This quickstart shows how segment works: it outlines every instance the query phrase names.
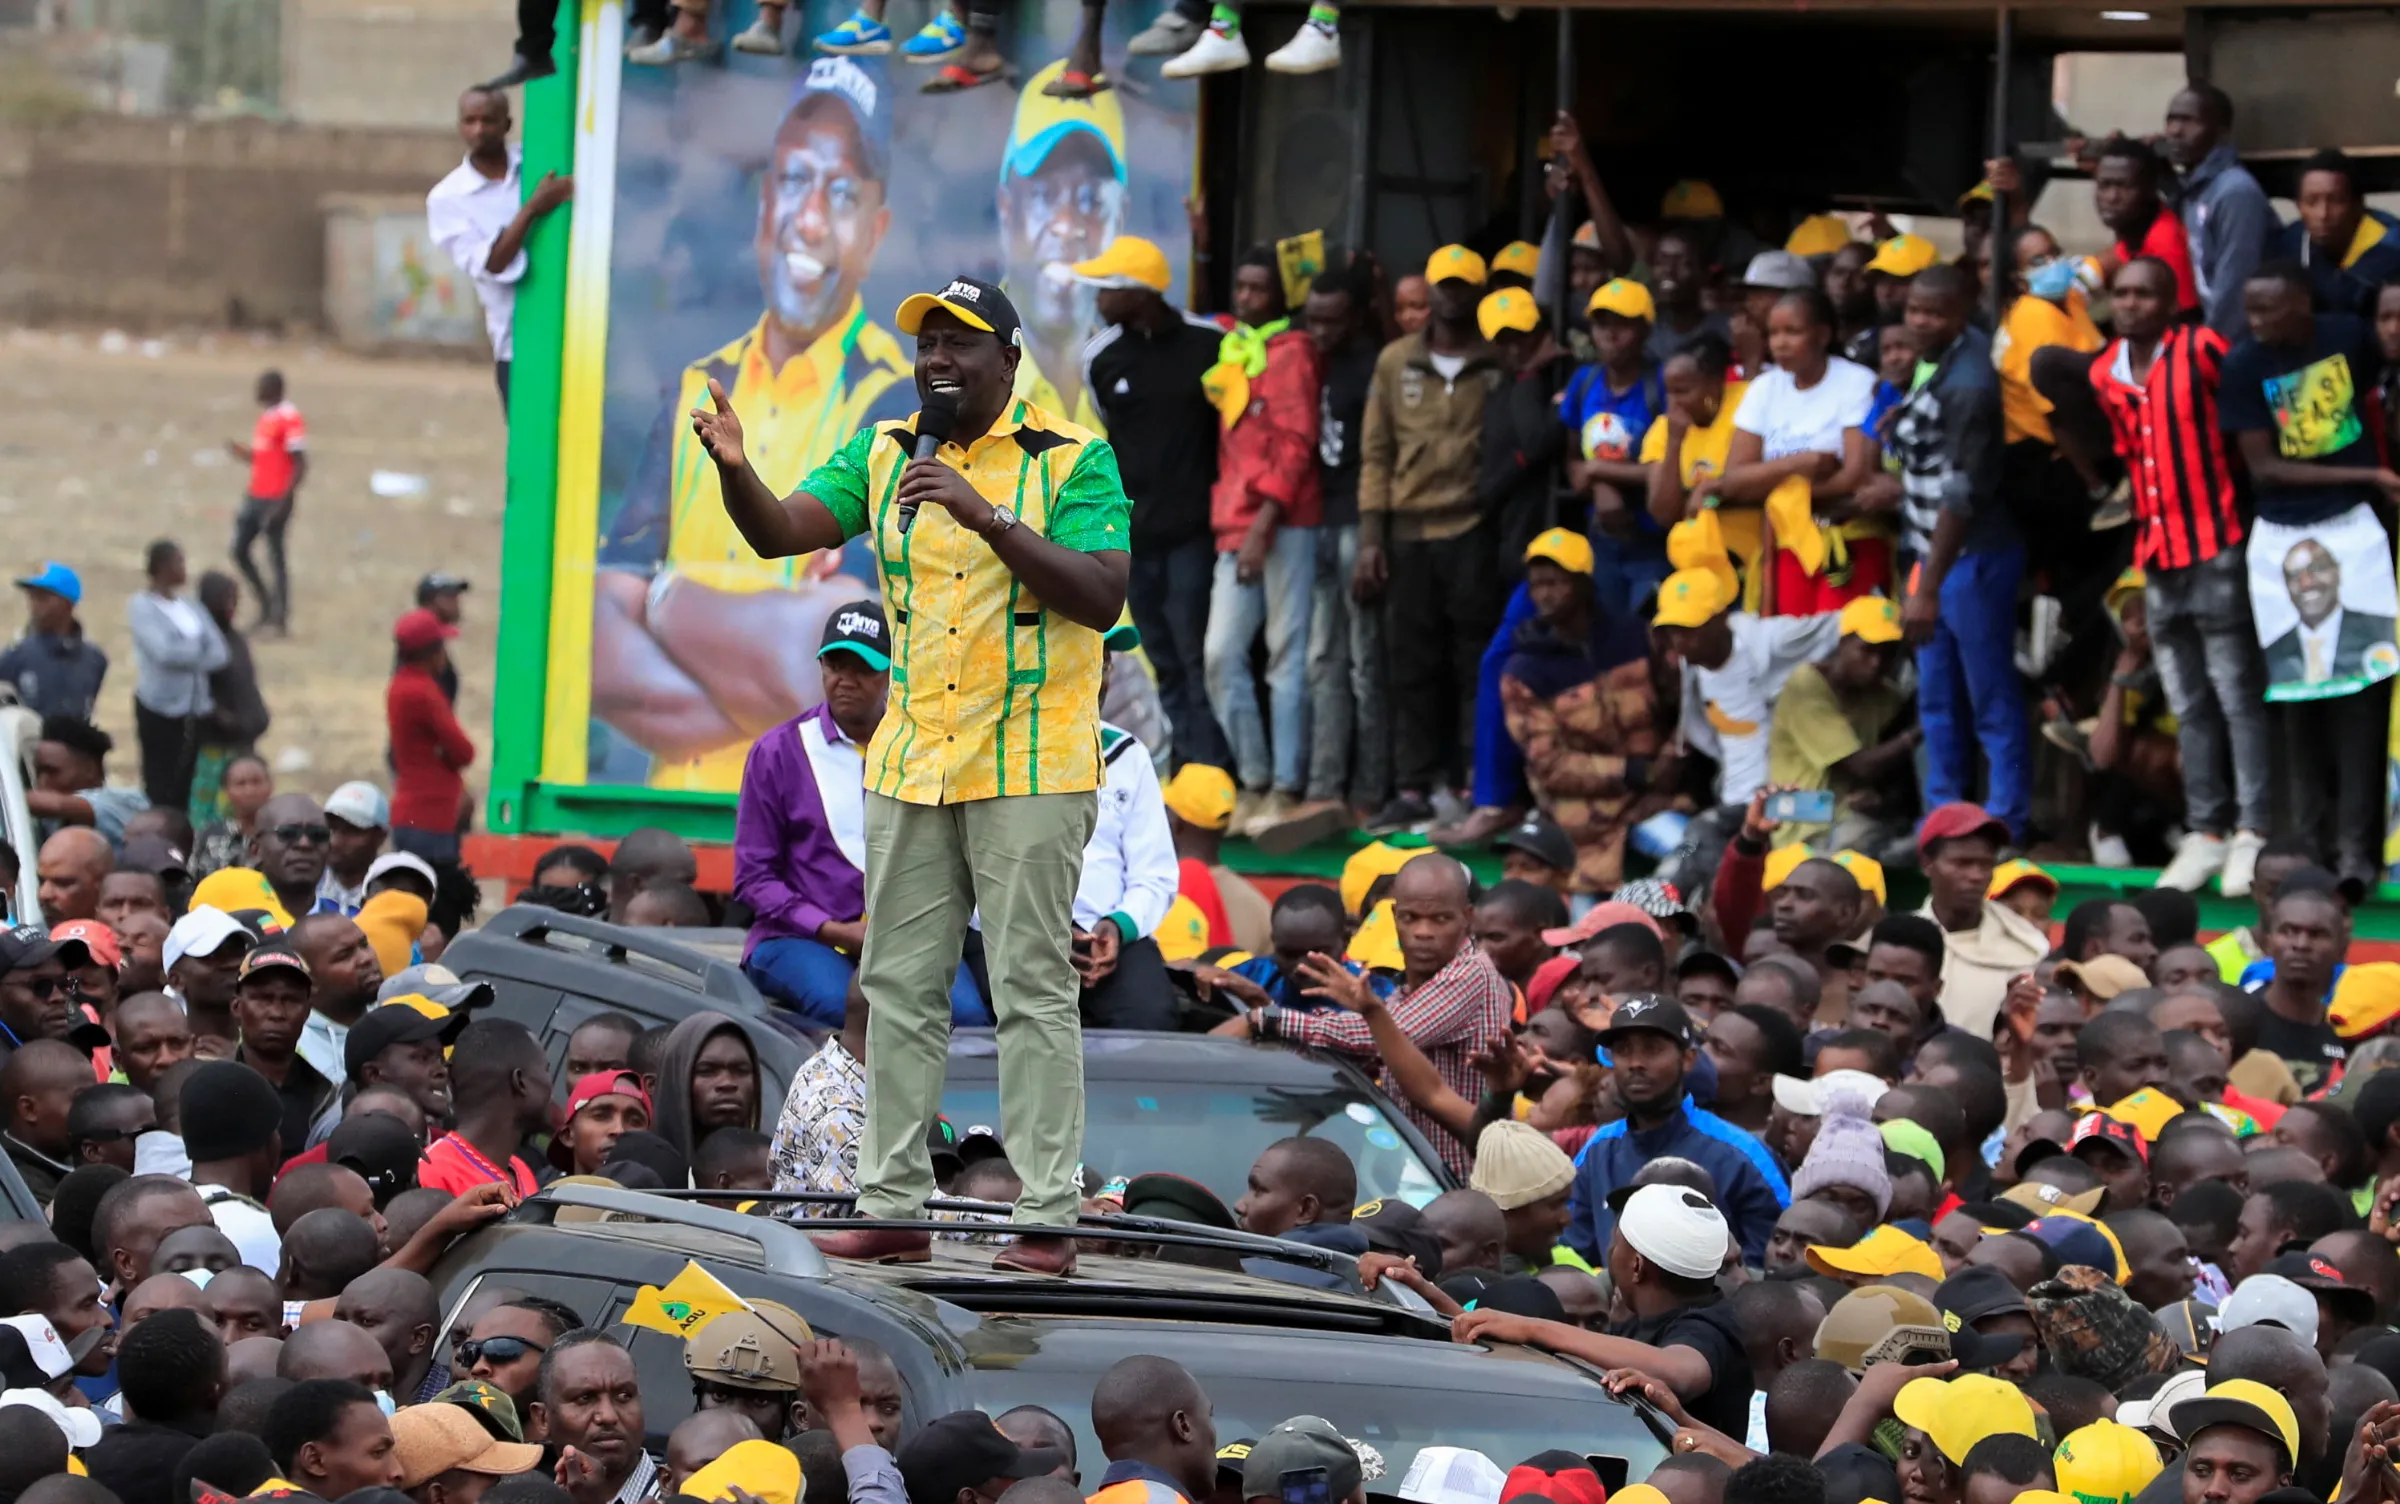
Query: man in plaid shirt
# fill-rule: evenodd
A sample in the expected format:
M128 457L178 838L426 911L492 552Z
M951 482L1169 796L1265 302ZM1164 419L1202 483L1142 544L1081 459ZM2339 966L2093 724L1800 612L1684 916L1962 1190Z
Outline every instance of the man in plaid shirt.
M1396 875L1390 894L1404 965L1401 989L1385 1003L1389 1013L1432 1062L1446 1085L1469 1101L1480 1100L1484 1088L1473 1057L1488 1041L1507 1034L1512 1008L1510 986L1468 937L1473 880L1460 862L1442 853L1428 852L1410 860ZM1253 1011L1229 1027L1255 1038L1279 1038L1377 1060L1369 1025L1355 1013L1337 1008L1304 1012L1276 1006ZM1463 1180L1472 1170L1473 1147L1454 1138L1436 1118L1408 1100L1386 1071L1381 1083Z

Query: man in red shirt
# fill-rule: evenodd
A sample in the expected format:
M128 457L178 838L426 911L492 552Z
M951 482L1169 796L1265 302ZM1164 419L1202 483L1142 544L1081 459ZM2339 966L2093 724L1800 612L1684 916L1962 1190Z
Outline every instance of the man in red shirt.
M401 615L394 627L394 639L398 660L387 691L387 724L395 773L390 815L394 848L440 866L457 864L460 852L460 831L466 806L462 770L472 763L476 750L458 722L439 677L448 664L446 643L460 631L422 606Z
M541 1044L524 1026L504 1019L477 1019L460 1032L450 1060L457 1124L427 1147L418 1166L418 1186L458 1194L482 1184L507 1184L518 1196L532 1195L537 1185L533 1172L515 1151L531 1136L551 1127L551 1077Z
M2177 314L2195 314L2201 305L2187 236L2181 220L2160 195L2165 166L2154 150L2140 139L2114 138L2102 147L2094 172L2095 206L2099 217L2116 238L2112 257L2118 267L2140 256L2153 256L2166 263L2175 275Z
M245 499L238 514L232 555L259 605L258 627L288 635L288 580L285 535L298 488L307 473L306 427L299 409L286 399L284 381L278 370L260 374L254 392L261 410L248 445L228 440L228 452L250 467ZM262 579L252 557L252 548L262 534L266 537L273 578L272 591Z

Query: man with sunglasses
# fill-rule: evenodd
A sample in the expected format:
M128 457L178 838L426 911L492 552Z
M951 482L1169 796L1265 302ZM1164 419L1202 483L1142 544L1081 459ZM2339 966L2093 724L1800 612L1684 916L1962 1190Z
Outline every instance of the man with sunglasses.
M536 1396L541 1359L560 1335L582 1324L567 1308L533 1296L501 1303L476 1322L471 1338L458 1349L459 1371L507 1393L522 1417Z
M34 1038L65 1039L73 1024L71 982L56 943L39 927L23 926L0 932L0 1058Z
M119 1081L83 1087L74 1097L66 1115L67 1159L71 1165L108 1164L132 1174L135 1161L134 1140L157 1127L155 1105L148 1091Z
M303 916L314 911L330 854L332 832L323 808L307 794L289 793L274 796L260 810L250 842L251 865L266 877L286 915Z

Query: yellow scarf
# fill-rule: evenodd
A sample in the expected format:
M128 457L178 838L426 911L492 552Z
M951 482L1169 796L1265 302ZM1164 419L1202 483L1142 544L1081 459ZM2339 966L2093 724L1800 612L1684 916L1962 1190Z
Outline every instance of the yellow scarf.
M1237 323L1221 339L1218 363L1203 374L1203 388L1228 431L1248 408L1250 382L1265 372L1268 342L1291 329L1289 317L1256 326Z

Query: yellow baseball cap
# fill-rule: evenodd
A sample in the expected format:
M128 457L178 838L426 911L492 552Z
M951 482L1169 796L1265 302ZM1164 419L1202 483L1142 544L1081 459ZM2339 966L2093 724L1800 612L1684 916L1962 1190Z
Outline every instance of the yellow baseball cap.
M2100 1110L2101 1115L2132 1126L2147 1141L2155 1141L2167 1123L2186 1112L2184 1105L2157 1088L2144 1087Z
M2327 1019L2343 1040L2355 1040L2372 1033L2400 1015L2400 964L2385 962L2351 963L2336 982Z
M1393 902L1388 898L1378 902L1353 935L1345 953L1346 958L1370 969L1404 970L1405 962L1398 942Z
M1725 214L1723 202L1717 190L1705 180L1685 179L1675 183L1664 194L1659 212L1662 219L1702 220L1721 219Z
M1139 287L1163 293L1171 283L1171 270L1165 253L1153 242L1137 236L1120 235L1097 256L1073 265L1071 269L1078 281L1100 288L1117 289Z
M188 908L210 907L232 914L248 910L264 910L286 930L294 923L263 872L250 867L230 867L217 870L199 881L189 901Z
M1671 1504L1668 1496L1654 1485L1646 1483L1633 1483L1608 1493L1609 1504Z
M1962 1463L1971 1446L1993 1435L2017 1435L2039 1439L2032 1407L2018 1386L1988 1375L1966 1374L1951 1379L1923 1378L1910 1381L1897 1394L1893 1414L1903 1425L1925 1432L1946 1460L1955 1465Z
M779 1444L755 1439L738 1442L702 1469L686 1479L676 1493L709 1503L730 1499L737 1488L769 1504L797 1504L804 1483L798 1456Z
M1995 870L1987 891L1987 897L1996 900L2018 885L2029 882L2049 888L2054 895L2059 891L2059 882L2043 868L2028 860L2019 858L2000 864Z
M2146 589L2146 572L2138 567L2128 567L2112 583L2104 595L2104 607L2112 617L2121 618L2125 602L2132 596L2142 594Z
M1528 563L1536 559L1544 559L1571 573L1588 576L1593 573L1595 561L1592 545L1583 533L1563 527L1553 527L1539 534L1528 546L1523 560Z
M2113 1420L2101 1419L2074 1431L2058 1444L2053 1459L2059 1491L2072 1497L2079 1504L2129 1504L2165 1469L2156 1447L2143 1433Z
M1502 331L1532 332L1540 321L1540 310L1531 293L1522 288L1511 287L1492 292L1483 298L1477 308L1478 325L1485 340L1496 339Z
M1812 1271L1829 1276L1874 1279L1902 1273L1921 1274L1938 1282L1946 1277L1941 1260L1929 1244L1891 1224L1878 1225L1856 1244L1846 1248L1817 1245L1808 1247L1805 1257Z
M1787 240L1785 249L1793 254L1805 257L1829 254L1852 242L1853 238L1847 221L1837 214L1826 213L1809 216L1796 226Z
M1811 858L1813 854L1804 844L1792 843L1769 850L1764 861L1760 882L1760 893L1770 892L1781 885L1801 863Z
M1734 594L1722 572L1706 569L1683 569L1669 576L1660 586L1653 626L1695 628L1705 625L1734 604Z
M1152 935L1162 955L1168 961L1194 959L1209 948L1209 929L1207 919L1198 906L1188 897L1178 893Z
M1844 605L1837 616L1841 635L1859 637L1871 644L1882 645L1899 642L1903 636L1897 602L1885 597L1864 596Z
M1169 781L1162 791L1163 800L1168 810L1191 825L1204 829L1225 831L1230 825L1237 796L1234 778L1225 769L1198 763L1186 763Z
M1632 320L1654 322L1656 315L1654 299L1649 289L1640 283L1622 277L1611 280L1595 290L1587 303L1587 314L1607 313Z
M1939 259L1938 252L1931 242L1918 235L1903 233L1883 242L1865 268L1869 272L1878 272L1900 278L1911 278L1931 266Z
M2220 1382L2199 1395L2180 1401L2170 1414L2179 1439L2189 1444L2201 1431L2214 1426L2230 1424L2257 1431L2283 1446L2287 1460L2298 1458L2299 1435L2295 1413L2284 1395L2256 1380L2236 1379Z
M1047 85L1062 76L1067 60L1061 59L1036 72L1020 90L1013 116L1007 151L1003 159L1003 177L1030 178L1044 166L1053 150L1073 135L1088 135L1102 147L1119 185L1127 180L1125 120L1117 91L1107 90L1082 98L1067 98L1045 92Z
M1531 278L1537 274L1540 262L1539 248L1527 241L1517 240L1507 244L1494 254L1488 267L1492 273L1509 273Z
M1338 884L1345 911L1354 915L1360 913L1368 891L1380 877L1397 873L1407 862L1430 848L1421 844L1402 844L1388 838L1360 847L1344 862Z
M1451 244L1437 249L1428 259L1424 274L1428 284L1437 284L1446 280L1461 280L1479 286L1487 281L1487 268L1483 257L1463 245Z
M1883 865L1878 861L1856 850L1845 849L1834 854L1830 860L1849 871L1862 890L1870 895L1879 904L1888 904L1888 891Z

